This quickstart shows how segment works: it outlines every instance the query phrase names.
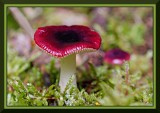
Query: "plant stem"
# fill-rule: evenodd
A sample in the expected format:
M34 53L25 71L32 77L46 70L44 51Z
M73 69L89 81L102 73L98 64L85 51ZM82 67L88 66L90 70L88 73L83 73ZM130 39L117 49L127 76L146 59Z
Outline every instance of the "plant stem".
M129 71L130 70L126 69L126 84L129 84Z
M72 75L73 77L74 75L73 79L74 77L73 84L73 85L77 86L76 81L76 74L75 76L76 70L76 54L71 54L73 55L70 55L66 57L61 59L61 67L60 78L59 85L62 93L63 93L68 82Z
M126 67L125 72L126 70L126 83L128 86L129 82L129 65L126 61L125 67L126 65L125 69Z
M10 10L13 15L15 19L18 23L28 34L31 38L33 38L34 32L32 28L32 27L29 22L19 9L15 7L11 7Z

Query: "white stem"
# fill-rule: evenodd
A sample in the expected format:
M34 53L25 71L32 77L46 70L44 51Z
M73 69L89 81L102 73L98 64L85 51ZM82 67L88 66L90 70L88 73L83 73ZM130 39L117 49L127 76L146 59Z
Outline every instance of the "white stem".
M66 86L68 82L72 75L73 77L74 75L73 79L74 77L73 81L73 85L77 86L76 81L76 73L75 75L76 71L76 54L71 54L73 55L70 55L66 57L61 59L61 67L60 78L59 85L62 93L63 92L64 92Z

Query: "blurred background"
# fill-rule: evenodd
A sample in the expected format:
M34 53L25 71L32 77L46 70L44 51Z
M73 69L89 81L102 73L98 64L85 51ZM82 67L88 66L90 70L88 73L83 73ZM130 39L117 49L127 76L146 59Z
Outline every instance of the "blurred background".
M30 24L32 28L26 29L22 27L25 26L25 21L23 24L23 19L20 15L16 20L14 15L19 12L15 11L11 12L8 8L7 15L7 77L8 99L7 101L8 105L52 105L56 106L63 105L61 106L90 105L124 105L128 106L137 105L153 105L153 11L152 7L21 7L19 9L20 13L24 15L24 17ZM48 25L83 25L88 26L96 30L100 35L102 39L102 44L100 49L96 52L86 53L77 55L77 71L78 89L80 90L84 89L89 96L93 94L97 96L98 100L92 99L92 102L85 102L82 104L75 103L67 104L65 99L63 103L59 103L60 100L54 95L47 96L42 94L37 95L41 98L39 101L30 97L24 97L24 95L28 95L28 93L24 93L26 89L30 92L34 93L37 91L41 93L47 91L46 89L53 84L58 84L59 68L60 67L59 60L47 54L36 46L33 40L33 33L39 27ZM127 52L131 55L131 59L125 65L113 65L107 64L104 60L104 53L113 48L119 48ZM126 71L129 67L129 85L125 83ZM20 96L18 89L23 89ZM17 21L22 21L20 26ZM54 99L50 99L51 97L55 97ZM29 86L33 84L33 87Z

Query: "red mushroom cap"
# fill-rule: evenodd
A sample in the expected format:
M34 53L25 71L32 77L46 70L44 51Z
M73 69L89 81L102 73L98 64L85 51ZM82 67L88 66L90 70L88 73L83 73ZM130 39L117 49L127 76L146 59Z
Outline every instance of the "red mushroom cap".
M67 26L63 25L65 26L47 26L38 28L35 33L34 36L35 43L42 49L46 51L53 56L60 58L63 57L67 56L74 53L78 53L82 51L93 51L99 49L101 44L101 38L99 34L93 30L85 26L75 25L71 26Z
M130 60L130 54L120 49L116 49L118 48L114 49L113 49L106 52L104 56L104 61L110 64L123 64L125 60L126 61Z

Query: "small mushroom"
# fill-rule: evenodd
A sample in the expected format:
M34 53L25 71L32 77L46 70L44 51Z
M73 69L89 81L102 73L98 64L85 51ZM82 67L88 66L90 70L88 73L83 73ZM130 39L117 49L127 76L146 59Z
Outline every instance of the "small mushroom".
M76 69L76 54L83 52L95 51L99 49L101 44L101 38L99 34L93 30L85 26L78 25L68 26L62 25L64 26L47 26L38 28L35 33L34 36L35 43L42 49L44 50L51 55L55 57L60 58L61 64L60 77L59 84L61 91L63 93L68 82L72 75L74 76L73 84L76 86L76 75L75 77Z
M116 65L120 65L124 63L126 61L130 60L130 54L120 49L116 48L117 49L112 49L106 52L104 56L104 61L110 64ZM126 81L126 85L127 84L130 82L128 81L129 77L129 67L127 67L126 70L126 79L125 77Z
M114 64L116 64L120 65L124 63L124 61L126 61L130 60L130 54L120 49L116 48L114 49L112 49L106 52L104 56L104 61L110 64L116 65Z

